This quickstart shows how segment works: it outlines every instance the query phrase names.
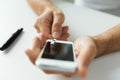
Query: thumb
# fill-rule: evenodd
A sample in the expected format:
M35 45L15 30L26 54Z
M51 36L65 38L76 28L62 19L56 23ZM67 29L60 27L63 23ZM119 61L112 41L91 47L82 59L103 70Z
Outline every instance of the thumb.
M80 51L77 59L78 69L77 71L78 75L84 78L86 76L87 72L88 65L90 64L91 60L93 60L94 56L93 58L94 51L93 50L89 48L90 49L83 49Z

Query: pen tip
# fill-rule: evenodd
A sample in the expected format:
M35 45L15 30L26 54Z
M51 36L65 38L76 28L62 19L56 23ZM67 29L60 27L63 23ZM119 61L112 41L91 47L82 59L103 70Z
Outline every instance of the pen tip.
M19 29L22 30L23 30L23 28Z
M0 48L1 51L4 49Z
M20 29L23 30L23 28Z

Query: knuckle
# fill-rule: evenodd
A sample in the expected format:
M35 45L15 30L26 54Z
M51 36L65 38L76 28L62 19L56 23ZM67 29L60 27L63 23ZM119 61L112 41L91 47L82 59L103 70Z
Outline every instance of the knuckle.
M68 31L68 27L66 27L63 29L63 33L67 33Z
M39 26L39 17L38 17L35 22L34 24L34 28L38 28Z
M55 15L59 16L60 21L61 20L64 20L65 17L62 11L57 11L56 10Z
M40 17L39 20L38 24L41 25L48 26L49 28L52 24L51 19L44 17Z
M55 14L57 15L64 16L62 11L60 10L58 11L56 11Z
M35 22L34 27L39 34L39 27Z
M68 38L70 35L68 32L65 37L66 38Z
M40 16L36 19L36 23L39 24L43 22L45 22L45 17L44 16Z
M67 36L68 37L71 35L68 33Z
M65 17L63 13L59 13L60 17L62 17L64 20Z
M39 28L38 27L37 23L35 23L34 26L35 29Z
M61 26L62 25L58 22L57 22L52 25L56 28L57 28Z
M39 20L38 20L40 24L43 23L47 22L46 21L44 17L39 17Z

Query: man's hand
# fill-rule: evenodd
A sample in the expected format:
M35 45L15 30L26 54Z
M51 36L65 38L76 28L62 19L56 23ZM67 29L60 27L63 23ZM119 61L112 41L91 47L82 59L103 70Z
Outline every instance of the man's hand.
M64 17L65 19L63 12L58 8L49 0L28 0L29 4L31 5L33 9L36 13L37 15L38 13L38 17L35 23L35 25L34 25L38 33L40 33L40 32L46 35L52 34L53 37L57 39L59 39L61 37L62 33L62 25L64 21Z
M76 74L80 76L81 77L85 77L86 75L87 68L92 59L94 59L94 57L95 57L97 53L97 49L95 44L92 38L87 36L86 37L82 37L77 39L74 44L75 51L77 58L77 65L78 63L77 69L75 73L69 73L59 72L53 71L43 70L45 73L50 74L61 74L67 76L71 76ZM48 37L45 37L42 33L40 36L35 38L34 41L32 49L27 49L25 52L33 64L35 63L35 61L41 50L41 47L42 49L44 43L47 38ZM61 36L62 41L63 40L65 39L66 41L65 37L63 38Z
M25 51L26 54L29 58L32 63L34 64L35 63L35 61L38 56L45 42L47 39L50 39L50 37L45 35L41 33L39 34L39 36L37 36L34 38L33 45L32 45L32 49L28 49ZM68 27L67 26L62 28L62 35L61 35L60 40L65 40L66 41L68 39L69 36L69 33L68 33ZM43 70L45 73L54 73L55 74L55 73L60 73L63 74L62 72L53 72L53 71L47 71L47 70ZM66 73L68 75L68 73ZM65 74L65 73L64 73Z
M44 45L44 44L47 39L51 39L51 36L49 35L47 36L41 33L39 33L39 35L35 37L33 42L32 49L27 49L25 52L29 58L32 63L34 64L36 59L39 54L41 50ZM66 26L62 28L62 34L60 38L60 40L68 41L67 40L69 36L68 29L68 27L67 26Z
M77 39L74 43L75 52L77 57L77 65L78 65L76 74L77 74L82 77L85 77L86 75L87 70L88 66L92 60L96 57L97 53L97 48L95 42L92 37L86 36L82 37L81 37Z
M57 39L59 39L61 35L62 31L62 25L64 21L64 16L62 12L63 11L58 10L60 9L56 9L52 8L54 9L49 8L45 10L38 18L35 23L35 27L38 33L40 32L46 35L52 34L53 37Z

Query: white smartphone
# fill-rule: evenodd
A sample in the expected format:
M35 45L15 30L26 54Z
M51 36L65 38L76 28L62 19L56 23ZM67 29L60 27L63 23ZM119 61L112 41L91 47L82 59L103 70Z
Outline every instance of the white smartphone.
M77 64L76 63L76 59L73 47L73 43L68 41L52 40L47 40L43 48L40 53L40 54L37 59L35 63L39 68L46 70L57 71L68 72L72 73L76 71Z

